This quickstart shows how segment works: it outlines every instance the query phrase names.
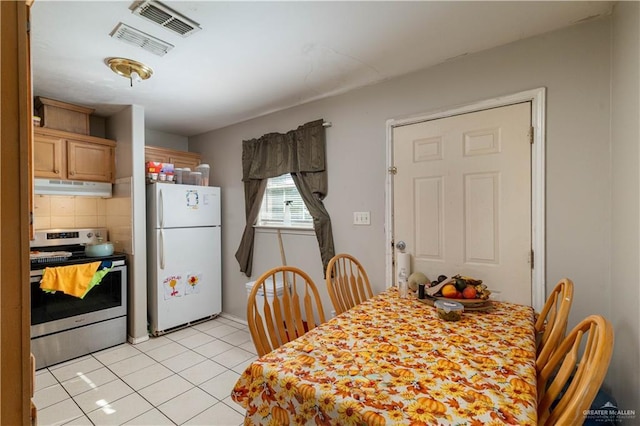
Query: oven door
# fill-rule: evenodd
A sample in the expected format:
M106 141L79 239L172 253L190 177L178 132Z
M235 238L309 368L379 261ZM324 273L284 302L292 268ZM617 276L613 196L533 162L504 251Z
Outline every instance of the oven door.
M31 276L31 338L34 338L99 322L126 315L127 311L126 301L127 281L127 273L124 261L116 261L113 268L105 275L99 284L94 286L82 299L60 292L50 293L42 291L39 286L42 274Z

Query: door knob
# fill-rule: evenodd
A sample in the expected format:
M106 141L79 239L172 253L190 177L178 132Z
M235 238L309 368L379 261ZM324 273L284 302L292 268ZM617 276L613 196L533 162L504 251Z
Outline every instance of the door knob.
M406 243L404 241L400 240L396 245L397 249L401 251L404 251L406 248Z

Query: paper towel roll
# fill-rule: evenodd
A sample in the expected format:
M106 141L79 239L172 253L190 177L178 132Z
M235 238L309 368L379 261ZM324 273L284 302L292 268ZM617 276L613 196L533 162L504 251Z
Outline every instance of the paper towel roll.
M411 257L410 253L398 253L397 256L397 265L396 274L399 274L403 267L405 269L407 276L407 277L411 275Z

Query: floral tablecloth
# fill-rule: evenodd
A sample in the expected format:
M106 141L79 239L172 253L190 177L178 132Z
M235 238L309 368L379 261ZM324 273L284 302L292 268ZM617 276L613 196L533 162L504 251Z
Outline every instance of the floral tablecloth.
M232 391L232 399L247 409L245 425L286 425L291 424L348 425L536 425L536 383L533 311L531 307L507 303L495 303L492 312L464 312L461 321L447 322L439 319L434 308L415 299L399 299L395 289L390 289L257 360L246 369Z

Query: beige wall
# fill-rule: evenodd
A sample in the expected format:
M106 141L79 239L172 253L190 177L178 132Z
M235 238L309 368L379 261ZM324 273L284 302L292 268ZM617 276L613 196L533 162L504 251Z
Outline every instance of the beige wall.
M130 343L138 343L148 339L147 322L146 237L146 199L144 179L144 148L145 144L144 111L141 106L131 105L107 119L106 126L107 137L117 140L116 155L116 181L112 203L120 204L122 214L128 215L130 223L114 229L114 234L123 240L129 239L123 250L128 254L128 334Z
M612 118L611 122L612 206L611 294L613 294L610 316L616 333L613 357L608 379L612 383L619 409L635 409L638 417L628 420L626 424L638 424L640 420L640 389L638 377L640 373L640 319L638 315L640 303L640 129L640 5L636 2L619 2L614 9L612 55Z
M329 191L325 204L332 217L336 252L350 252L362 261L377 292L384 288L385 225L384 218L386 120L416 114L431 112L539 87L547 88L546 177L546 286L549 291L562 276L575 280L576 289L569 327L591 313L603 314L614 321L618 337L614 357L607 383L628 410L638 407L639 374L638 357L639 242L638 113L638 20L630 12L636 13L638 5L621 2L616 15L470 55L397 79L255 119L188 139L190 148L203 154L203 161L212 164L212 181L223 188L223 311L245 319L246 315L246 284L234 256L244 225L244 198L241 180L241 141L275 131L284 132L308 121L321 118L334 123L327 131ZM295 253L297 265L308 271L327 297L314 237L285 235L285 250ZM254 259L254 277L279 260L273 236L258 234ZM355 226L351 224L353 211L371 211L371 226ZM624 124L612 117L612 78L615 112L626 111Z
M259 118L189 139L190 149L203 153L203 161L212 164L212 183L223 187L223 310L230 314L245 317L246 296L243 283L248 280L240 272L234 256L244 224L244 199L241 181L241 141L275 131L286 131L312 119L323 118L334 124L327 131L329 191L325 204L332 217L336 250L352 253L360 259L368 271L375 289L384 289L384 209L386 145L385 123L388 119L437 110L543 86L547 89L547 288L564 276L572 277L578 286L572 324L592 311L607 313L609 296L600 289L609 282L610 174L608 161L609 143L610 19L603 19L472 55L397 79ZM319 258L312 256L299 264L317 281L323 282ZM371 211L371 226L354 226L351 219L353 211ZM262 251L257 250L254 257L256 274L265 266L262 262L276 246L270 245ZM308 238L310 248L316 244L314 238Z
M188 151L188 139L186 136L182 136L146 128L145 131L145 145L155 146L184 151Z

